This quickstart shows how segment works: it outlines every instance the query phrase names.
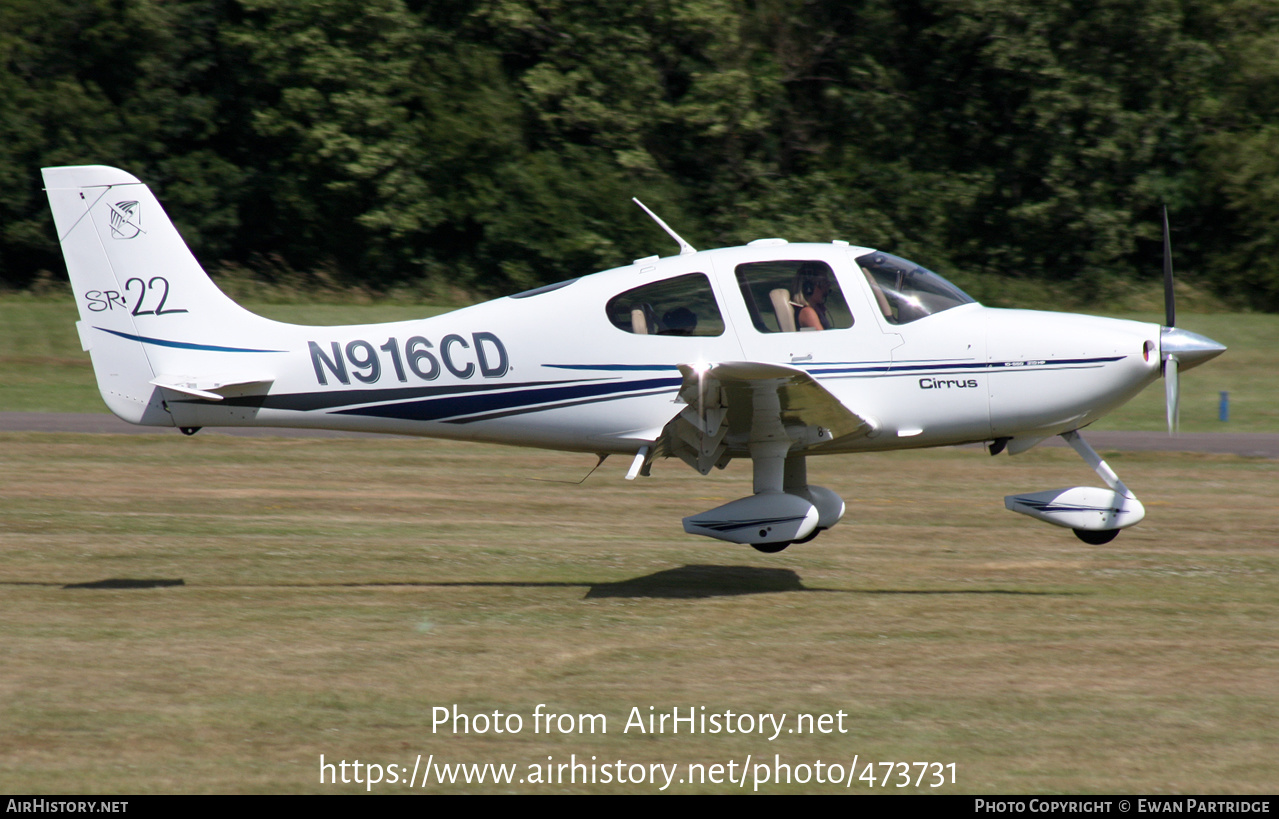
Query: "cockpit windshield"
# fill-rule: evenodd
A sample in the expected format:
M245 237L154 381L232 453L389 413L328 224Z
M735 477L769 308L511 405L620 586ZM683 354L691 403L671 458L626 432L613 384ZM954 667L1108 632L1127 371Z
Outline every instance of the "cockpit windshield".
M906 324L963 304L975 303L975 300L937 274L907 260L885 253L876 251L862 256L856 260L868 280L879 308L888 322L897 325Z

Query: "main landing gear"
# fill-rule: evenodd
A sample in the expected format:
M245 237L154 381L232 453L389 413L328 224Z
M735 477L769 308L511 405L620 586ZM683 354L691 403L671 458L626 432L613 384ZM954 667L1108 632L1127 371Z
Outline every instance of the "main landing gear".
M845 512L845 502L834 492L823 487L808 485L805 456L789 454L791 441L751 442L750 451L753 464L754 494L700 514L684 518L684 531L736 543L749 544L758 551L770 554L780 552L793 543L807 542L839 521Z

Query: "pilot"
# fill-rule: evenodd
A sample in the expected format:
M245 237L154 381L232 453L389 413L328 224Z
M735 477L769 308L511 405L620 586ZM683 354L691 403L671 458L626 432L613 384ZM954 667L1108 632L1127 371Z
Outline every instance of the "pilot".
M823 263L810 261L802 264L797 272L794 285L792 304L795 310L795 322L797 330L821 330L830 329L831 322L827 312L826 301L831 289L829 268Z

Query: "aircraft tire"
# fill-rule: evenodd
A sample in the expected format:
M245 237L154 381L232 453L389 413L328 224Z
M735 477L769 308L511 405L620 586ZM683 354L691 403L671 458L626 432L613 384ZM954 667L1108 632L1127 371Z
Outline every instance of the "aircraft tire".
M778 543L771 543L751 544L752 548L760 552L770 554L781 552L787 548L792 543L798 541L789 541Z
M1119 529L1103 530L1092 530L1074 529L1072 530L1079 539L1085 543L1092 545L1102 545L1111 542L1119 533Z

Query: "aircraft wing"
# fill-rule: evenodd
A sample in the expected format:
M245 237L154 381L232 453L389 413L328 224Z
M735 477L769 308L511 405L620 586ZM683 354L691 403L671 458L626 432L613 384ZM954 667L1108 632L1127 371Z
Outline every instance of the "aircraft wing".
M684 380L678 396L687 406L666 425L654 448L654 454L680 457L704 475L714 466L723 467L732 457L748 455L750 443L789 439L806 449L848 436L866 436L877 428L873 421L854 412L802 369L786 365L758 362L728 362L705 367L679 365Z

